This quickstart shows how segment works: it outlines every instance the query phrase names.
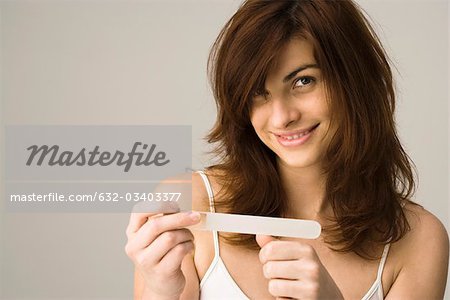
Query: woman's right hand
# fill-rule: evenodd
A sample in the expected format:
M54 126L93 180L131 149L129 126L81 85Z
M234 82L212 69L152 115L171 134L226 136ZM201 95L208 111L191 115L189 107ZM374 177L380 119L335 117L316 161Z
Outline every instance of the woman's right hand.
M151 213L132 213L130 219L126 232L128 239L125 249L126 253L134 263L144 279L147 289L152 295L152 299L178 299L185 287L186 281L181 269L181 264L185 256L189 253L194 250L193 236L191 231L183 227L194 225L200 221L200 214L197 212L180 212L166 215Z

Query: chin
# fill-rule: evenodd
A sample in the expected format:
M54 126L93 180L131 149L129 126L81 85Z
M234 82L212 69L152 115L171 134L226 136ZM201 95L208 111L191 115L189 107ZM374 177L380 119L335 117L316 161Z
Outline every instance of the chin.
M287 167L296 168L305 168L310 167L317 164L319 162L318 157L310 157L312 156L306 157L282 157L278 156L278 162L283 165Z

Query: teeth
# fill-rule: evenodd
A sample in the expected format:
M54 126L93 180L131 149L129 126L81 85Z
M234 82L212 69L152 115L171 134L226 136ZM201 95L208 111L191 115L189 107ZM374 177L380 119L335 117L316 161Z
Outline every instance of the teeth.
M302 137L310 132L311 131L306 131L308 132L305 132L301 134L290 136L284 137L288 140L291 140L300 138L301 137Z

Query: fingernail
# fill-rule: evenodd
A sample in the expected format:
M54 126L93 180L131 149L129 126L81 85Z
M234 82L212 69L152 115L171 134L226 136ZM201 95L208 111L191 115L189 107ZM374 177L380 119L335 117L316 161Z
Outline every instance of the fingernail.
M188 215L192 220L196 221L200 219L200 213L195 211L191 211L191 213L190 211Z

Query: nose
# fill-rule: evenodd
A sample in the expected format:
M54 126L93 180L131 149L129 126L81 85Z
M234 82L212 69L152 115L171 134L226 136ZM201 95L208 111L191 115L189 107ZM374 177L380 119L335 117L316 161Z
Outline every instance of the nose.
M283 129L289 126L289 124L293 123L300 118L300 113L298 109L293 105L289 103L289 99L281 98L276 98L278 99L273 99L271 103L272 105L271 117L271 121L273 128L279 129Z

